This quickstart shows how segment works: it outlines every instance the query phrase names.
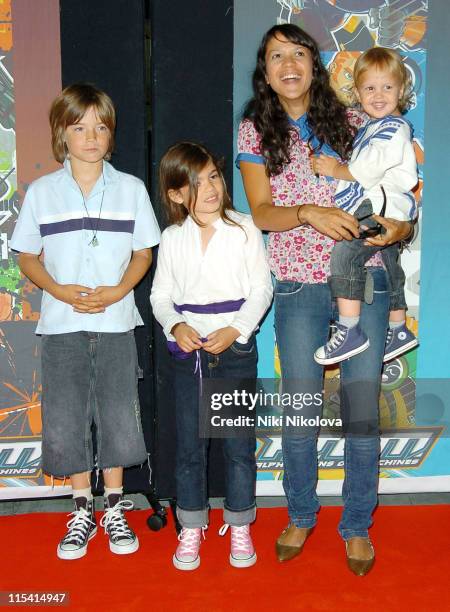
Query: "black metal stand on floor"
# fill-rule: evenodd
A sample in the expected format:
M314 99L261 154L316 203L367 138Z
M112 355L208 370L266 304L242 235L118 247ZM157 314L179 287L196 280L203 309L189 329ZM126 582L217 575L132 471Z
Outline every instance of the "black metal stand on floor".
M153 512L147 519L147 526L153 531L158 531L167 525L167 512L166 508L162 506L159 499L157 498L153 489L145 495L153 511ZM176 500L172 498L168 499L175 526L177 533L181 532L181 525L179 524L176 512Z

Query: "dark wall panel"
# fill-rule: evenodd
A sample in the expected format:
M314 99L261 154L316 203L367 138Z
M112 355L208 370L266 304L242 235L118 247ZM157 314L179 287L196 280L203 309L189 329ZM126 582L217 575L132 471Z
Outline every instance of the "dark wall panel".
M145 55L144 50L145 0L60 0L61 18L61 39L62 79L63 87L80 80L94 83L110 95L116 107L117 115L116 147L111 161L117 169L137 176L146 182L148 178L148 135L146 113ZM151 343L151 314L148 296L150 291L150 275L146 276L135 291L136 302L146 325L136 329L139 360L144 376L139 385L139 389L143 427L149 452L153 445L153 369ZM148 468L126 470L125 484L127 491L147 490L149 481Z
M63 86L79 81L92 82L107 92L113 100L117 111L117 123L116 148L111 162L120 170L132 174L146 181L148 174L146 117L145 102L144 32L144 0L70 0L60 0L61 12L61 34L62 78Z
M202 142L217 155L225 157L227 185L232 193L233 116L233 3L229 0L217 0L206 2L202 0L168 2L164 0L152 0L151 5L152 43L152 193L157 203L157 166L166 149L179 140L190 140Z
M165 0L154 0L151 4L152 50L152 137L151 174L152 197L162 228L166 224L163 212L160 208L157 187L157 170L160 159L169 146L180 140L190 140L202 142L217 155L225 157L226 165L225 173L229 189L232 193L233 113L232 99L233 85L233 4L230 0L198 1L187 2L180 0L169 3ZM174 473L175 460L173 386L170 358L167 351L165 338L160 328L156 323L154 338L156 371L156 402L157 418L155 454L153 461L156 489L161 496L172 496L175 490ZM210 456L210 495L223 495L223 470L219 440L212 442Z

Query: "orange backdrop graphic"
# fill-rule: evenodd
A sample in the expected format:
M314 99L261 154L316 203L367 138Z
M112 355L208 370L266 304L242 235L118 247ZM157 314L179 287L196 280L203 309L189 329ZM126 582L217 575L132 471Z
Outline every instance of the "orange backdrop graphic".
M61 89L59 0L0 0L0 224L1 251L0 288L0 498L36 495L42 494L42 487L49 484L40 467L41 448L40 369L40 342L34 333L40 305L40 291L20 274L15 254L11 252L8 246L27 187L37 177L58 168L51 151L48 112L50 102Z

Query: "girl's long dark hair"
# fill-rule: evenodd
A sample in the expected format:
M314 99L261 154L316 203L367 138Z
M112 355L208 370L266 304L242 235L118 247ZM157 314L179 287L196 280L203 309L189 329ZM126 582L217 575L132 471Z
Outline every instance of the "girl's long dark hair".
M210 161L214 165L223 183L223 199L221 203L220 216L225 223L240 226L237 222L229 217L228 212L234 210L231 199L228 193L222 170L222 162L215 157L206 147L194 142L185 141L177 143L168 149L161 160L159 168L159 178L161 198L163 202L169 222L173 224L181 225L189 214L198 225L203 226L195 213L195 208L198 192L198 175ZM185 186L189 186L189 200L186 204L188 208L183 204L173 201L169 196L169 190L179 190Z
M242 117L252 121L261 137L261 152L265 159L268 176L277 175L282 171L284 165L290 163L290 149L293 139L297 136L276 94L266 82L266 65L265 58L267 45L271 39L281 35L291 42L309 49L312 57L313 69L310 91L310 104L307 113L309 127L321 144L326 143L344 159L348 159L350 155L355 131L348 122L345 106L339 101L336 94L330 85L328 72L322 62L317 44L314 39L296 25L291 24L275 25L265 33L258 50L256 67L253 76L253 97L247 104Z

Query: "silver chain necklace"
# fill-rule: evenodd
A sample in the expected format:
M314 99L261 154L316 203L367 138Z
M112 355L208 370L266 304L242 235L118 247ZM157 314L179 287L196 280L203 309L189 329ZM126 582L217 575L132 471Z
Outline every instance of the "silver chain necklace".
M105 182L104 175L102 170L103 189L100 207L96 225L95 230L94 229L93 223L88 210L83 192L80 186L77 181L75 181L80 191L82 198L83 203L89 222L93 236L91 240L88 244L89 246L96 247L99 245L99 241L97 237L101 215L102 209L105 190Z

